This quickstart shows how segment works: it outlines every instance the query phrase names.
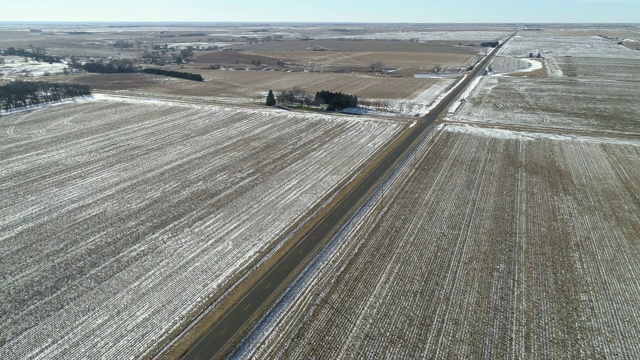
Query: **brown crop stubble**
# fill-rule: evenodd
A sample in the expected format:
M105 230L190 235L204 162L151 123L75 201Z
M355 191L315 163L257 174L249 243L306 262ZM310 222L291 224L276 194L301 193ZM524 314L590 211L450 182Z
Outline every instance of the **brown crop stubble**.
M260 349L253 350L252 356L317 357L405 357L409 358L514 357L550 358L561 357L637 357L639 317L635 305L640 298L638 279L640 247L640 202L638 198L640 167L640 146L588 141L561 141L551 138L530 139L493 137L455 133L444 130L412 170L407 170L397 197L389 196L390 206L383 214L373 211L362 221L375 226L363 226L350 237L350 248L335 255L336 263L329 264L291 307L274 332L265 335Z

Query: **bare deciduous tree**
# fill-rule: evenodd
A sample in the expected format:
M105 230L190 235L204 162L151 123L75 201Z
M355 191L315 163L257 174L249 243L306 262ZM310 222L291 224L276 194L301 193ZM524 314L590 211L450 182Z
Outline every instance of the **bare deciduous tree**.
M372 72L380 72L385 69L383 68L385 67L383 63L381 62L373 62L375 63L371 63L369 66Z

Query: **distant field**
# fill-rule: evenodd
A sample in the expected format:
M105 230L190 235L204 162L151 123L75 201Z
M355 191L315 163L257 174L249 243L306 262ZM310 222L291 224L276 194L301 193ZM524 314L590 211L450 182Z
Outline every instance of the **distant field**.
M211 83L219 83L239 86L257 91L265 92L272 88L274 91L287 90L295 86L299 86L312 93L320 90L339 91L349 94L354 94L361 98L381 98L402 99L411 98L416 94L434 84L438 83L439 79L425 79L385 77L373 75L324 73L293 73L271 72L227 71L216 71L203 74L207 80L211 79Z
M477 42L490 41L506 38L512 32L508 30L497 31L499 30L460 30L438 31L404 31L392 31L386 32L380 31L372 32L368 34L357 34L353 35L345 34L338 34L333 36L333 38L355 39L362 39L369 40L373 39L388 40L405 40L416 39L420 41L432 41L436 40L445 41L473 41Z
M397 52L383 51L368 52L314 51L261 51L253 50L244 52L253 55L257 55L274 59L281 59L286 62L300 65L318 70L328 67L360 68L363 72L369 70L369 65L376 62L381 62L386 66L395 68L404 67L426 71L430 71L437 66L443 67L464 68L474 64L479 60L477 54L441 53L403 52L400 57Z
M312 94L319 90L338 91L356 95L361 99L380 99L409 101L426 100L430 103L453 81L449 79L428 79L388 77L360 74L316 73L259 71L230 71L194 70L205 77L205 83L142 74L86 75L75 76L73 81L90 86L99 90L123 90L127 93L152 96L165 95L174 97L189 96L204 99L215 99L235 102L264 103L267 92L271 89L276 92L300 86Z
M476 64L482 51L478 44L474 46L458 46L462 42L444 41L429 41L425 42L378 40L356 41L344 41L324 39L316 39L308 41L291 40L253 44L243 44L224 51L206 52L198 54L196 64L215 65L238 69L259 65L283 70L336 72L340 73L351 72L370 73L370 64L381 62L389 69L396 69L394 76L402 75L410 77L416 73L431 71L437 67L457 70Z
M638 357L640 317L636 304L640 296L640 287L636 274L640 273L640 142L586 137L570 137L452 125L447 125L424 142L421 149L398 176L374 197L322 254L253 332L236 354L240 358L629 358Z
M517 58L538 48L545 55L544 64L549 76L538 78L529 78L505 76L499 77L491 76L483 77L468 98L450 119L508 126L530 126L544 128L638 134L640 130L640 52L636 53L608 40L590 37L582 38L549 38L527 34L527 36L516 38L502 51L503 59L508 59L511 53L513 61L521 61ZM580 56L567 56L567 54L580 54Z
M386 40L348 41L343 41L332 39L319 38L307 41L288 41L257 44L243 45L243 49L247 51L307 51L315 49L328 49L332 51L361 52L393 51L398 52L417 52L437 54L447 53L454 54L474 54L478 52L478 47L457 46L461 41L449 40L415 42Z
M634 51L627 48L622 45L617 44L617 41L596 36L550 36L543 32L530 32L528 33L521 33L521 36L514 38L512 42L502 51L502 55L521 56L526 56L532 52L535 54L539 51L546 57L553 57L557 58L567 56L586 58L605 58L628 59L640 59L640 51Z
M45 109L0 116L0 245L0 359L57 358L140 358L167 336L193 318L202 307L216 299L242 272L251 268L273 248L287 229L291 228L403 128L399 123L364 117L340 117L269 110L195 105L191 103L102 97L98 100L56 106Z

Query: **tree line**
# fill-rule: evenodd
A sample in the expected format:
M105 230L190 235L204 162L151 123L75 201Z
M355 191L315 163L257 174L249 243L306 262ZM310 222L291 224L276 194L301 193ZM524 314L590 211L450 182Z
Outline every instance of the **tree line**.
M5 85L0 86L0 108L7 111L18 108L41 104L49 103L75 97L83 96L91 94L89 86L67 83L31 82L16 81Z
M358 100L357 96L353 95L344 94L340 92L331 92L323 90L317 92L314 99L317 103L322 104L327 104L327 111L344 110L342 109L358 106Z
M51 63L55 62L57 63L61 62L61 57L54 56L46 54L40 49L36 49L35 51L30 51L25 49L19 48L17 49L13 47L9 47L4 51L6 55L21 56L25 57L32 58L37 61L42 62L47 62Z
M106 63L102 62L89 62L82 64L78 63L75 59L72 59L72 67L84 70L88 72L95 73L131 73L138 72L133 61L128 59L114 59Z
M283 90L276 97L271 89L267 95L266 106L272 106L278 104L290 104L311 106L318 107L327 104L326 111L332 111L341 110L352 107L358 107L358 100L357 96L353 95L344 94L340 92L332 92L324 90L316 92L315 96L312 100L303 88L296 86L289 90Z
M114 59L107 62L98 62L94 63L90 62L83 64L78 63L75 59L72 59L72 66L75 68L84 70L93 73L104 73L108 74L113 73L133 73L140 72L148 74L159 75L179 78L196 81L204 81L203 77L199 74L167 70L155 68L147 68L140 70L131 59Z
M484 47L492 47L494 48L499 46L499 41L495 41L493 42L485 42L481 43L481 46Z
M173 77L179 78L196 81L204 81L203 77L199 74L175 71L158 69L156 68L146 68L142 70L143 73Z

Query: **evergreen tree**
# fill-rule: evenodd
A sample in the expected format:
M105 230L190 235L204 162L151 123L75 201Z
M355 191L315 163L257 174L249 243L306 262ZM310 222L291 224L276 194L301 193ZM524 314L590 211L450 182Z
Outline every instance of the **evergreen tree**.
M266 104L267 106L271 106L276 105L276 101L273 93L270 89L266 100Z

